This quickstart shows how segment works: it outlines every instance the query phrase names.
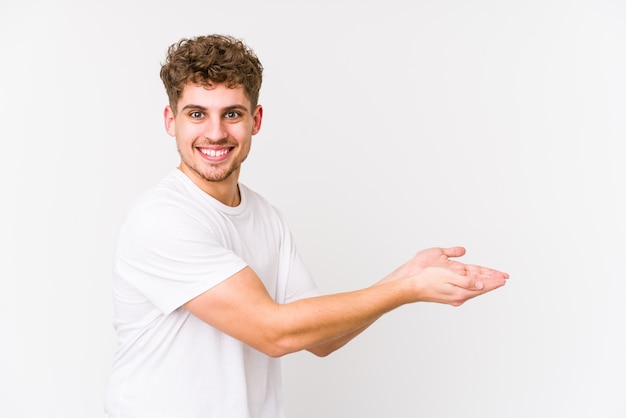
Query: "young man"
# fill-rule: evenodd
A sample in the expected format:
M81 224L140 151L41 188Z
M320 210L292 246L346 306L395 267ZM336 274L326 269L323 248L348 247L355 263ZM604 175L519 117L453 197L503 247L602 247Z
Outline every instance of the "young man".
M120 342L107 388L105 408L109 418L162 418L221 417L275 418L283 416L279 356L304 349L322 357L343 346L385 313L406 304L423 301L456 305L504 285L508 274L451 260L465 253L463 247L426 249L370 288L339 294L321 296L299 257L288 228L280 212L260 196L238 181L241 165L249 153L252 138L261 128L263 109L258 103L263 67L253 52L242 41L226 36L214 35L185 39L171 46L160 73L170 101L164 112L166 132L175 138L181 162L160 183L140 196L129 211L120 232L113 273L114 323Z

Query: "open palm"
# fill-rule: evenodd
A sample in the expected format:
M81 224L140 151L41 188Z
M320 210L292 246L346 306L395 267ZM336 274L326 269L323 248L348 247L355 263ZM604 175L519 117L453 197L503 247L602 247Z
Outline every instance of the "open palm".
M386 280L395 280L404 277L415 275L430 267L436 267L445 268L457 274L470 277L477 279L482 279L508 277L505 273L489 268L481 266L462 263L451 258L463 256L466 252L464 247L456 246L458 247L440 248L430 248L420 251L409 261L387 276Z

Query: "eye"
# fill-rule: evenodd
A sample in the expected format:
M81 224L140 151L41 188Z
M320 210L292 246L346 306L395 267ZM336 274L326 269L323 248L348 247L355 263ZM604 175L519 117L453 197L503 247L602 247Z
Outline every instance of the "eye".
M236 111L229 111L225 113L224 117L227 119L237 119L239 116L240 118L240 113Z
M193 111L189 113L189 116L193 119L199 119L203 117L204 116L202 112L198 111Z

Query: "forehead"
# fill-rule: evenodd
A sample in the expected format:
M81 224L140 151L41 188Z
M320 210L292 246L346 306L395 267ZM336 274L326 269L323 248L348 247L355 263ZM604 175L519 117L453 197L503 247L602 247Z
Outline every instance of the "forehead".
M194 105L200 106L206 108L212 108L221 109L235 106L244 107L249 109L251 104L242 86L238 86L231 88L226 86L226 84L216 84L207 86L191 83L185 85L178 102L179 109L185 106Z

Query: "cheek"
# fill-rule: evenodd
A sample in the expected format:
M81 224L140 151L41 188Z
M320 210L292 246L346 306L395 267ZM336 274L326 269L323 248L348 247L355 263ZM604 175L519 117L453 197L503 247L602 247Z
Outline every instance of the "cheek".
M238 128L236 134L238 138L246 139L246 140L250 139L251 136L255 135L257 131L254 124L246 124L239 127Z
M176 136L179 140L186 142L193 142L201 133L201 129L198 125L188 124L179 124L175 130Z

